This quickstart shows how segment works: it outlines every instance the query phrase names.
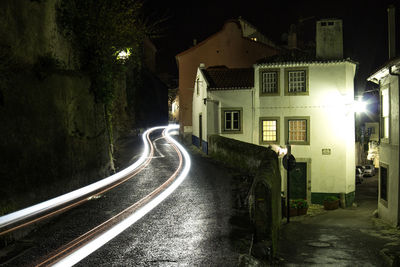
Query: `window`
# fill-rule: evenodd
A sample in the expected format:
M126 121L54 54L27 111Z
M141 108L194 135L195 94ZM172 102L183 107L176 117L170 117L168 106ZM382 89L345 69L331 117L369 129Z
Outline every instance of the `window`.
M290 71L289 70L288 75L289 82L288 87L289 85L288 90L290 92L304 92L306 91L305 72L305 71L300 70L298 71Z
M198 96L199 94L199 85L200 81L198 77L196 80L196 92Z
M279 143L279 118L260 118L260 144Z
M375 128L374 127L370 127L367 129L368 135L376 134L375 133Z
M279 95L279 70L272 69L274 70L261 70L260 75L260 95Z
M305 145L309 145L310 143L310 122L309 117L293 117L289 118L285 118L286 136L286 140L291 144Z
M388 196L388 165L381 163L380 164L380 168L379 183L380 197L381 203L382 203L387 206Z
M386 142L389 142L390 121L389 120L390 108L389 89L387 87L381 90L381 139Z
M286 69L285 72L285 94L288 95L308 95L308 69L306 68L298 68L294 69Z
M223 133L241 133L242 129L242 118L241 112L242 114L242 110L241 108L235 109L231 108L233 109L223 109L222 112L223 129L222 130Z

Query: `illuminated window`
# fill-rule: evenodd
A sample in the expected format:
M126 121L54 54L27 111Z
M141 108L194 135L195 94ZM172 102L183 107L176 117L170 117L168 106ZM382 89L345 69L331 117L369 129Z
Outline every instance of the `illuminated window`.
M223 109L222 112L223 118L222 116L223 122L223 132L228 133L232 133L230 132L236 133L241 132L241 123L242 125L241 118L241 113L242 113L241 109Z
M271 70L265 71L265 70L260 72L260 95L269 95L271 94L275 95L279 94L279 70L275 70L269 71Z
M285 72L285 88L286 86L285 94L294 95L307 95L308 93L308 71L305 67L300 69L286 69Z
M279 143L279 118L260 118L260 143L262 144L275 143Z
M310 142L309 138L310 134L310 124L309 117L293 117L291 118L285 118L286 134L286 140L291 144L308 145Z
M389 142L389 138L390 124L389 120L390 108L389 89L387 88L386 88L381 90L381 138L385 140L383 141Z

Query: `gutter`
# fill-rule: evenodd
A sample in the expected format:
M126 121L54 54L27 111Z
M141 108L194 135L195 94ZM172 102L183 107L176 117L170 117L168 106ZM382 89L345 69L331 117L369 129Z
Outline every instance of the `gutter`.
M398 78L398 91L399 107L400 105L400 75L399 73L395 73L392 71L392 67L395 65L391 65L388 69L389 69L389 74L393 76L397 76ZM399 210L400 204L400 195L399 193L398 195L398 211L397 226L399 226L400 224L400 208ZM400 149L398 149L399 164L400 166ZM398 144L400 144L400 134L398 134ZM400 168L398 168L398 177L400 177ZM398 187L398 192L400 193L400 183ZM398 122L399 123L399 127L400 127L400 123Z

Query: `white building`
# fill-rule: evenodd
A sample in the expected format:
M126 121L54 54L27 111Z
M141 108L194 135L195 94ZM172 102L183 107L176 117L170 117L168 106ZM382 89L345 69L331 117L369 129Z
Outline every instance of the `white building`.
M400 174L399 163L400 157L399 155L400 151L399 146L400 142L399 127L400 119L399 121L400 75L400 57L396 57L396 37L395 8L392 4L388 9L388 27L389 61L366 80L379 84L380 90L380 130L379 137L380 141L379 156L379 182L378 205L378 213L380 217L394 226L400 225Z
M355 194L355 156L354 151L355 137L353 104L354 100L354 87L353 82L356 69L356 64L350 60L324 60L320 59L298 60L280 55L257 64L249 69L207 68L203 66L198 69L193 97L193 144L200 146L207 152L207 137L212 134L217 134L242 141L259 145L285 148L287 143L292 144L292 154L296 157L297 163L295 170L291 174L291 198L305 198L314 203L321 203L327 195L338 195L349 205L353 202ZM286 172L282 169L282 192L286 187Z
M400 178L399 169L399 98L400 66L400 57L390 61L375 73L368 78L369 81L374 82L380 85L380 97L381 101L380 122L381 129L380 130L379 168L379 183L378 206L378 212L379 216L393 225L398 225L400 222L400 200L399 193L400 189L399 176Z

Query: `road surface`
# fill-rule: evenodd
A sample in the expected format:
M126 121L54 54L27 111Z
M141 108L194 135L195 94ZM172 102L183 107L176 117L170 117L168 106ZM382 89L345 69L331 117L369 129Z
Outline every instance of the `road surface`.
M77 264L77 266L236 266L238 255L234 252L230 242L230 230L229 220L231 213L230 177L225 170L212 161L195 153L192 156L192 167L186 179L177 190L162 203L118 236ZM32 266L40 264L53 255L54 251L83 234L137 201L166 181L179 166L177 152L161 137L159 132L151 136L156 148L154 157L146 168L132 179L105 193L79 206L53 218L32 233L19 243L23 247L16 256L3 263L3 266Z

